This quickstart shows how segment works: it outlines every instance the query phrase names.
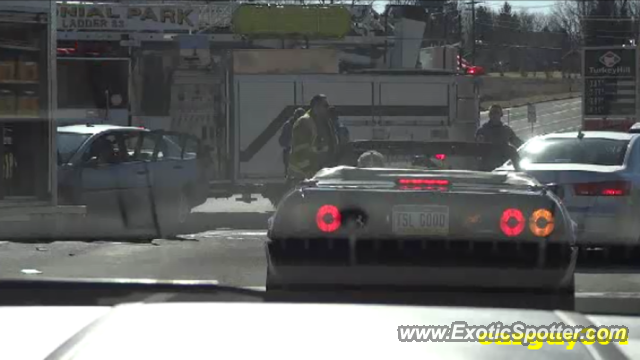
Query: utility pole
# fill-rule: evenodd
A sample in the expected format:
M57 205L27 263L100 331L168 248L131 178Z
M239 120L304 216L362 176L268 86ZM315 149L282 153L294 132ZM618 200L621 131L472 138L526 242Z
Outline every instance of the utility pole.
M471 55L471 64L474 65L476 64L475 60L476 50L476 21L475 8L476 0L472 0L471 3L472 16L471 35L472 48L470 49L472 50Z
M458 69L462 69L462 58L464 54L464 48L465 50L464 43L463 29L462 18L462 12L459 7L457 12L458 28L458 39L459 43L458 52L458 56L457 60L458 64Z
M449 37L448 36L448 15L448 11L443 9L442 13L443 31L443 36L445 45L448 44Z

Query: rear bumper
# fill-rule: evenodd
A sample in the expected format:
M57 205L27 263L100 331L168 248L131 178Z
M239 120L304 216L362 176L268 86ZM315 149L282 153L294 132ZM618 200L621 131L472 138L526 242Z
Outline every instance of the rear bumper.
M615 213L592 213L588 214L571 212L571 215L578 227L576 232L578 245L599 245L603 246L610 245L632 245L637 244L640 236L636 210L629 206L618 208Z
M564 289L573 288L573 278L579 251L574 247L568 247L569 251L560 258L547 264L533 264L529 266L505 266L499 263L487 263L475 266L452 263L447 266L439 266L435 264L412 264L408 261L404 264L360 264L352 257L351 262L325 263L306 262L302 259L294 259L278 256L278 252L270 251L269 244L265 246L268 264L267 287L326 286L393 286L451 288L462 288L520 290L524 289L535 290Z
M533 290L540 289L563 289L570 287L573 271L569 267L562 269L527 269L465 268L451 268L447 269L430 267L393 267L357 266L353 267L311 266L277 266L270 264L269 271L268 287L272 285L287 286L371 286L461 288L518 290L527 289Z

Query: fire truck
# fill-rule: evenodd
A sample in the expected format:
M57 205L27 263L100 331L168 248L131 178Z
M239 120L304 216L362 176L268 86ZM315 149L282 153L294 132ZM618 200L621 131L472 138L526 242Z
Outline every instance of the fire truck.
M474 91L474 78L436 71L406 71L375 71L352 74L259 75L235 75L232 82L234 101L231 116L233 127L233 153L229 154L233 160L232 179L234 184L249 189L253 186L262 185L262 189L244 192L260 192L270 198L275 199L284 180L284 168L282 160L282 150L277 140L280 129L296 108L307 106L314 95L324 93L335 108L340 120L349 130L351 140L366 140L472 141L477 126L478 112L477 95ZM225 187L220 185L219 191L224 193Z
M251 195L257 193L275 200L285 183L281 149L277 140L281 127L297 107L307 106L311 97L319 93L326 94L353 139L400 139L434 141L471 140L478 125L479 113L478 84L473 76L459 73L456 52L446 51L451 61L435 67L419 62L425 24L415 20L399 19L394 32L385 32L368 7L318 6L263 7L230 3L203 4L196 2L182 2L162 6L127 4L96 5L76 4L59 5L58 87L66 91L68 98L59 97L59 123L106 123L141 126L190 133L207 145L212 159L211 192L213 196L226 197L241 194L240 201L253 201ZM327 32L311 38L289 37L274 26L273 18L293 19L311 15L332 19L331 26L313 31ZM85 19L88 13L103 13L123 22L94 23ZM171 13L183 23L165 21Z

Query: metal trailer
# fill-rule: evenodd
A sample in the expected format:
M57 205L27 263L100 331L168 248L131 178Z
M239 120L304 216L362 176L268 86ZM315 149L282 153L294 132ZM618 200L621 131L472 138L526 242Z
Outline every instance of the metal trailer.
M281 127L297 107L306 106L315 94L326 94L330 103L335 106L341 121L348 127L352 140L385 140L456 141L469 141L473 139L479 120L479 102L476 82L473 77L455 75L450 73L417 71L392 71L383 73L299 75L235 75L230 82L231 106L229 114L229 137L228 141L231 161L231 179L213 183L213 190L219 196L244 195L239 201L252 202L251 193L259 193L270 199L277 198L284 185L284 167L282 159L282 150L277 140Z
M0 152L2 158L0 182L0 234L6 238L37 237L49 236L64 227L66 221L76 221L76 216L84 215L84 206L59 206L57 195L57 149L55 128L56 102L57 94L55 84L56 64L54 60L56 52L56 5L48 0L35 1L1 1L0 6L0 23L4 26L20 26L20 30L13 42L8 31L4 33L0 46L4 59L16 58L18 68L33 64L31 74L26 81L21 74L13 81L5 71L0 86L16 93L33 94L30 103L18 101L14 111L4 102L0 118L0 130L3 140Z

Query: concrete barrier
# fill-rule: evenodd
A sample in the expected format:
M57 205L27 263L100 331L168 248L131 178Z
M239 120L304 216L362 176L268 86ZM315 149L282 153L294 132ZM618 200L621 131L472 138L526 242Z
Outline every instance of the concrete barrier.
M640 308L640 293L626 292L610 292L588 293L582 293L578 292L576 295L575 306L577 312L592 314L625 315L637 315Z

